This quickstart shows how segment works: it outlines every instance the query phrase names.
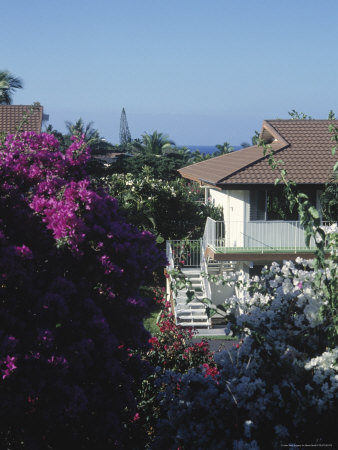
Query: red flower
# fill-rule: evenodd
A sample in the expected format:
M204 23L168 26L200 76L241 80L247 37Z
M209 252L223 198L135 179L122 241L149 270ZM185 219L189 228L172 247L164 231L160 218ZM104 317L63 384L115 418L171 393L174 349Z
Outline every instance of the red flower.
M133 422L135 422L139 420L140 418L140 417L139 413L136 413L133 418L132 421Z

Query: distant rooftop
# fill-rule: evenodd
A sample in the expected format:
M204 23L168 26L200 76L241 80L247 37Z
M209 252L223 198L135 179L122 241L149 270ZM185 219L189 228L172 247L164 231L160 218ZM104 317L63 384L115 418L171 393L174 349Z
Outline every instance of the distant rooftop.
M31 105L0 105L0 132L3 132L7 134L11 134L17 132L20 126L20 131L34 131L40 134L43 117L43 106L35 106L31 112L30 111L32 107ZM28 120L23 120L26 118Z

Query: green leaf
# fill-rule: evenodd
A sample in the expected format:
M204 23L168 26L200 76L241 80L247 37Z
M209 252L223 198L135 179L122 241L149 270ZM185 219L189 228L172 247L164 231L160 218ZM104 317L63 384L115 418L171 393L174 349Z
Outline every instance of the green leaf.
M207 317L210 318L216 314L216 310L212 308L207 307L206 310Z
M308 200L308 196L307 195L303 193L299 193L298 196L299 199L303 199Z
M320 228L319 229L318 227L317 232L321 237L324 241L326 237L324 230Z
M309 247L311 238L311 235L309 234L308 233L305 237L305 243L306 247Z
M274 185L277 185L280 181L280 180L278 177L276 180L275 178Z
M161 235L158 235L156 238L156 243L159 244L163 243L165 240Z
M62 326L62 324L61 323L57 323L55 326L55 328L58 328Z
M333 169L333 170L335 173L338 169L338 161L337 161L334 166Z
M188 303L192 302L195 298L195 291L191 290L188 290L186 293L187 299L186 303L188 304Z
M333 147L331 151L332 151L332 155L334 156L336 152L337 147Z
M320 218L319 213L315 207L311 206L309 209L309 212L314 219L318 219Z
M217 309L218 309L224 312L227 312L227 309L224 305L220 304L221 305L217 305Z
M176 287L179 291L180 290L184 288L186 284L185 281L179 280L177 280L176 283Z

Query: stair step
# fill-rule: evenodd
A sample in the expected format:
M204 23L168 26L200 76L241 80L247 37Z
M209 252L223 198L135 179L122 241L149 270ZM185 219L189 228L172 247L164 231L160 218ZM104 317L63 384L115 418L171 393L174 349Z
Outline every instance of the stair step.
M188 271L182 270L189 284L190 285L177 291L176 302L176 312L179 326L188 327L210 327L211 323L207 316L205 305L197 300L205 297L204 289L200 273L200 270ZM193 302L187 303L187 290L193 290L196 298Z

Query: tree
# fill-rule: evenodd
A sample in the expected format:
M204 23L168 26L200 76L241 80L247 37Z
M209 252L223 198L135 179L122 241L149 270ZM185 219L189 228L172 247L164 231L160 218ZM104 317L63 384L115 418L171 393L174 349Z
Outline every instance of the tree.
M120 136L120 142L121 146L125 146L129 143L131 142L131 136L125 111L124 107L122 110L120 121L120 133L119 138Z
M337 172L334 172L329 180L326 184L320 200L321 204L323 220L333 222L337 221L338 213L338 177Z
M250 144L247 142L245 141L241 143L241 147L244 148L250 147Z
M179 239L186 237L193 239L197 239L202 236L208 215L218 221L221 217L221 210L213 205L209 205L199 202L201 191L198 185L193 184L187 185L184 179L178 179L171 181L154 179L152 168L145 167L133 174L114 174L106 177L101 181L110 194L118 199L119 204L125 213L126 220L142 229L150 231L158 238L158 242L169 239ZM161 161L165 156L155 159Z
M135 149L143 153L147 153L153 155L158 155L156 156L162 155L171 150L172 146L175 145L174 141L170 140L168 135L155 131L151 134L146 133L142 135L141 143L137 142L134 142L133 145Z
M252 145L255 146L253 145L258 145L260 133L256 130L255 129L254 136L252 138Z
M5 104L10 105L12 102L12 96L16 89L20 89L23 88L23 83L20 78L16 77L7 71L0 71L0 104Z
M300 113L293 109L293 110L288 112L288 113L292 120L313 120L313 118L311 116L307 115L302 112Z
M138 154L131 157L121 157L106 171L110 173L127 173L138 177L143 168L147 166L152 169L152 172L155 179L160 179L165 181L178 179L180 176L177 170L188 164L185 156L177 153L169 153L157 158L150 154Z
M91 121L87 124L85 124L81 117L74 123L67 121L65 123L67 129L70 135L82 136L83 134L84 138L84 141L87 142L100 139L100 136L98 130L93 128L94 121Z
M214 152L213 156L219 156L230 153L234 151L234 148L228 142L224 142L222 145L218 144L217 143L216 148L219 150L215 152Z

